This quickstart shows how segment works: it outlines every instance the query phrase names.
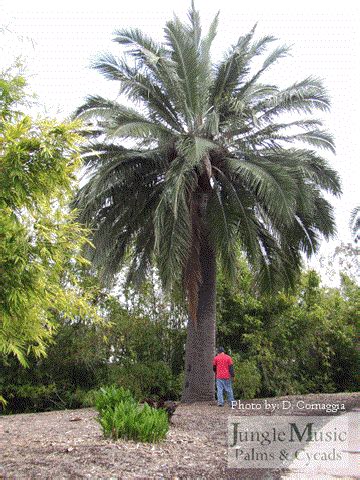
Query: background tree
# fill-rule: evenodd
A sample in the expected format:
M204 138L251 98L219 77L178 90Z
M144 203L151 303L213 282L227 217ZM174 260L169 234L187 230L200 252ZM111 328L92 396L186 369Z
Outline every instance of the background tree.
M280 46L267 56L258 70L252 69L252 61L264 53L275 38L271 36L254 39L255 28L236 42L216 66L211 63L210 47L216 34L218 15L214 20L207 34L202 36L199 14L192 5L187 24L176 18L166 23L164 43L159 44L137 29L116 31L115 41L126 48L126 58L120 59L110 54L102 55L94 65L107 79L119 82L121 94L139 108L132 108L96 95L90 97L77 112L78 116L93 122L89 135L91 140L83 156L88 169L89 181L78 193L76 204L81 211L81 220L92 226L96 248L92 258L95 265L100 267L103 279L111 281L119 270L125 257L133 259L129 272L129 281L135 284L144 277L151 264L156 263L164 290L183 293L189 310L183 401L212 400L215 394L211 362L215 346L216 261L229 277L235 275L235 257L240 248L254 269L258 286L276 290L294 285L301 264L301 252L310 255L316 251L322 234L326 239L334 233L335 228L331 205L323 197L322 190L337 195L341 193L338 176L315 150L299 146L300 142L334 151L332 136L321 128L321 121L306 116L316 110L327 111L330 103L321 81L311 77L283 89L259 82L263 73L289 51L286 46ZM304 118L281 121L281 114L305 114Z
M330 288L321 287L319 275L314 271L303 272L295 291L290 294L280 292L274 295L255 295L252 286L251 273L244 263L241 263L242 277L236 284L230 285L220 276L218 286L218 341L227 348L236 360L237 374L235 380L234 390L240 398L253 398L256 394L260 397L325 392L357 391L359 387L358 367L360 359L358 340L360 287L343 273L341 288Z
M340 285L344 275L352 279L356 283L360 283L360 248L353 243L344 243L342 242L336 246L331 254L326 257L324 256L320 257L320 263L322 275L329 285Z
M350 222L350 226L351 230L354 240L355 243L357 243L360 237L360 206L356 206L351 213Z

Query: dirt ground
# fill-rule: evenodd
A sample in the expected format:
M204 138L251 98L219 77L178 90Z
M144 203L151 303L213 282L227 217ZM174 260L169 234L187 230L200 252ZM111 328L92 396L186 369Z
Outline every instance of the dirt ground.
M261 409L232 409L228 407L220 408L213 404L206 403L178 406L165 441L155 445L120 440L115 442L104 438L96 419L97 413L92 409L69 410L32 414L23 414L8 416L0 416L0 479L122 479L223 480L241 479L248 480L274 480L288 478L285 471L227 469L227 447L226 430L228 415L257 415L272 414L264 410L264 399L241 403L248 406L252 402L261 405ZM304 414L304 410L297 409L296 402L303 399L306 404L323 403L345 404L346 412L360 408L360 393L311 395L294 397L278 397L270 402L288 400L293 407L285 411L278 411L273 414ZM324 411L314 411L305 412L309 414L325 415ZM340 478L360 478L355 475ZM300 476L300 480L311 477Z

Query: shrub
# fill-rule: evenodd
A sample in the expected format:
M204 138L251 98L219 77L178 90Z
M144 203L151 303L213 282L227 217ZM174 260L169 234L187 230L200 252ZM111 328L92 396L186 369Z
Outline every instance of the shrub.
M180 400L184 384L185 374L184 370L178 374L178 375L173 377L172 388L173 396L172 400Z
M239 356L235 354L233 357L235 369L235 377L233 389L235 398L245 398L247 399L254 398L260 390L261 386L262 378L255 361L249 360L240 361Z
M43 385L44 384L38 385L25 384L21 385L9 384L4 388L2 390L2 394L7 403L7 407L4 413L12 413L40 411L44 411L54 409L57 397L55 384Z
M148 397L157 398L163 398L174 399L179 392L174 391L174 377L169 366L163 361L158 362L144 363L135 363L127 365L119 365L113 366L111 373L111 382L131 391L135 398L139 399Z
M95 396L95 406L99 413L98 421L101 426L105 436L115 439L121 438L144 442L157 442L165 438L169 426L167 413L163 410L153 408L146 404L142 406L133 398L129 390L113 387L101 388Z

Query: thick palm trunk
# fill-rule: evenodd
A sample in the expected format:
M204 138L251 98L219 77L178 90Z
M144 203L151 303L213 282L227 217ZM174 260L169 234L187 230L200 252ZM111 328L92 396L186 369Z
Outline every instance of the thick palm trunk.
M212 366L212 362L215 350L216 306L216 265L215 250L209 244L206 238L203 237L200 248L200 263L203 282L200 286L197 313L197 321L195 326L193 321L189 320L187 334L185 361L185 378L182 396L182 402L206 401L210 401L214 400L214 375Z

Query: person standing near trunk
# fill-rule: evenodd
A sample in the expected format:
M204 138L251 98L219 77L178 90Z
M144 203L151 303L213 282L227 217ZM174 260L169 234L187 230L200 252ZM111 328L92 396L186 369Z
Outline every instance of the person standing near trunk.
M223 347L218 347L218 354L214 357L213 362L213 369L215 373L216 380L217 398L218 406L223 408L224 404L224 391L225 391L229 405L231 405L231 403L234 399L232 387L232 381L234 378L234 370L232 358L226 354Z

